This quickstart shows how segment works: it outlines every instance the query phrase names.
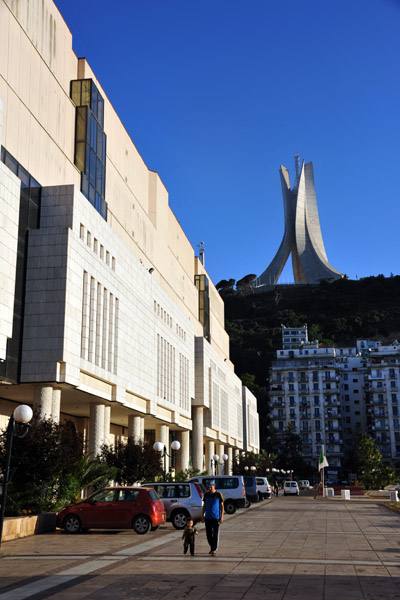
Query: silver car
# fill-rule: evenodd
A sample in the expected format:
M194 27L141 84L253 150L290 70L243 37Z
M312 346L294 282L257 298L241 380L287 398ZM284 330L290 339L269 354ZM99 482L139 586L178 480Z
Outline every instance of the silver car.
M147 487L152 487L163 501L166 511L167 521L170 521L176 529L184 529L188 518L192 518L195 522L201 520L202 502L204 491L200 483L190 482L157 482L143 484Z

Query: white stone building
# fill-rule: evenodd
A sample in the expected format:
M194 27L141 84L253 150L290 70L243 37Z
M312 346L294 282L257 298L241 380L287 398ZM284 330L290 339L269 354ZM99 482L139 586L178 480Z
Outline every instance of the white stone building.
M29 12L10 0L0 0L0 211L1 245L0 265L2 281L0 300L0 428L4 427L17 402L38 405L42 415L71 422L85 434L90 451L97 453L101 445L129 435L168 444L173 436L182 443L175 468L210 466L210 457L216 447L231 459L245 444L243 411L250 411L254 429L250 448L258 450L258 419L251 396L242 393L242 386L229 359L229 339L224 327L224 305L169 206L168 193L157 173L147 167L86 60L77 58L72 49L72 35L52 0L31 3Z
M324 444L329 463L328 475L334 480L349 475L342 469L344 456L350 452L356 436L367 433L375 440L386 464L400 471L400 422L398 409L400 372L400 346L396 340L391 346L382 346L379 342L368 340L358 340L355 347L345 348L322 347L318 342L296 341L305 328L282 328L282 340L285 348L277 351L277 358L271 365L269 390L273 424L277 430L282 432L291 424L302 439L304 461L317 468L321 445Z

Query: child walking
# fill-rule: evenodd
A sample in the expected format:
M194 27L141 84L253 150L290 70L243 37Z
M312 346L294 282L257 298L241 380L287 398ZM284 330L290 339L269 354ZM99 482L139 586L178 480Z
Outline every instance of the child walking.
M184 541L184 554L186 554L189 546L190 546L190 550L191 556L194 556L195 542L195 536L199 534L194 524L193 519L189 518L188 517L185 529L183 531L182 538Z

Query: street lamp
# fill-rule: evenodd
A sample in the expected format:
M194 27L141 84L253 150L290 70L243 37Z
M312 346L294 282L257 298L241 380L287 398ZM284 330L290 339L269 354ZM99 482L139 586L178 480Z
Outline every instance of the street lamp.
M2 536L7 494L7 490L9 481L12 446L14 436L21 438L25 437L28 433L29 423L33 415L32 408L27 405L19 405L14 411L9 420L6 436L6 456L3 471L2 494L1 499L0 522L0 546Z
M155 442L153 445L153 449L158 452L162 452L161 456L164 460L163 473L163 477L164 483L166 480L166 463L167 457L172 458L172 455L167 454L167 449L165 445L161 442ZM171 450L173 451L177 451L179 450L181 445L179 441L175 440L171 443Z

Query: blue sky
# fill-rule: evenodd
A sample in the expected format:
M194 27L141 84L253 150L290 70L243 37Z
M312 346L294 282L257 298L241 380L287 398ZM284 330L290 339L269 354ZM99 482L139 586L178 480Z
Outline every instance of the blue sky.
M261 274L277 252L283 233L283 209L279 175L280 163L288 167L293 182L295 153L314 165L315 183L323 238L330 264L351 278L380 274L399 274L400 75L400 0L122 0L112 3L107 0L55 0L72 33L75 54L86 57L148 167L158 172L169 192L170 204L194 248L204 240L206 267L214 283L231 277L237 280L250 273ZM293 281L290 265L285 268L280 282Z

